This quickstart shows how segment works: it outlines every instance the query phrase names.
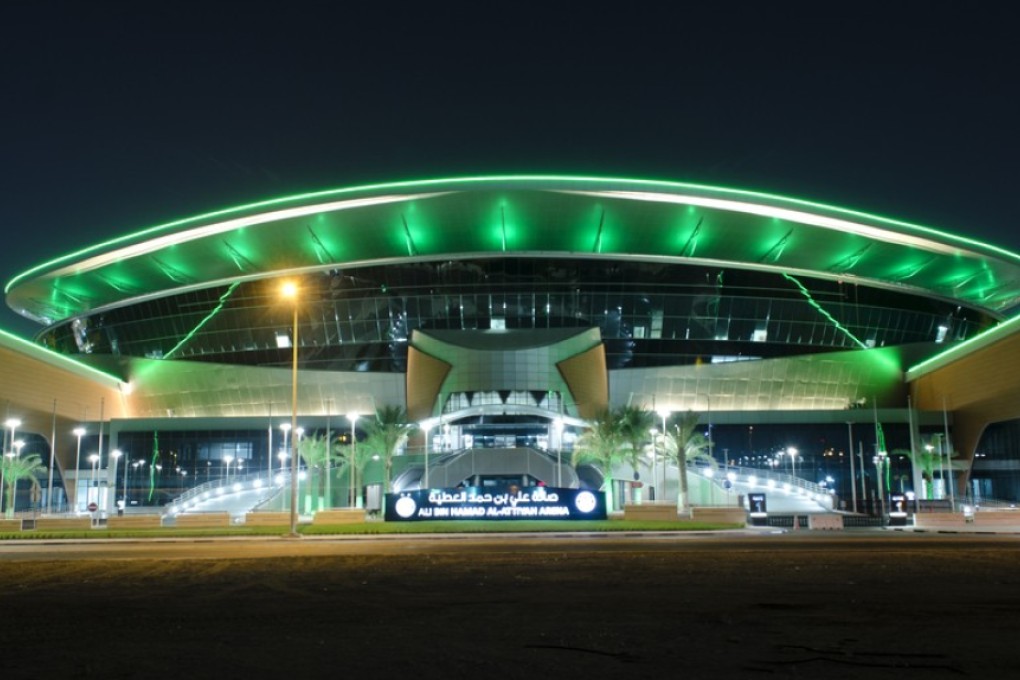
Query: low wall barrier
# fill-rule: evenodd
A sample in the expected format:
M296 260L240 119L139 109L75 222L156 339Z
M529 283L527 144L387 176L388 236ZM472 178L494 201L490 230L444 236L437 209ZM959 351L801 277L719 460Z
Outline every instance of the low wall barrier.
M645 520L668 521L676 521L678 517L677 509L675 504L642 504L638 505L624 505L624 520Z
M35 530L42 531L91 530L93 523L92 518L88 517L40 517L35 520Z
M696 521L703 522L737 524L744 525L747 521L747 514L743 507L716 507L708 506L706 507L696 506L691 507L691 518Z
M179 514L174 519L174 526L178 528L220 528L229 527L231 523L229 513L225 512L213 512L207 513Z
M366 510L358 508L349 508L347 509L341 509L321 510L314 513L312 524L317 525L351 524L362 523L366 522Z
M162 518L158 515L124 515L122 516L112 516L107 518L106 525L107 529L150 529L162 527Z
M289 526L290 522L290 512L272 512L264 511L262 512L250 512L245 514L244 524L248 526Z

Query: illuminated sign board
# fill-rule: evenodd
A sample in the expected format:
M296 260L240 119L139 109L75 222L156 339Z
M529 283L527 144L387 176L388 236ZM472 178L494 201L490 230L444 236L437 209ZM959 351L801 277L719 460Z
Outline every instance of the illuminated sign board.
M750 511L750 517L755 518L767 517L767 511L766 494L762 493L748 493L748 499Z
M906 495L901 493L890 494L889 517L889 525L894 526L904 526L907 524L908 510L908 500Z
M750 493L748 496L748 507L752 525L757 526L763 526L767 525L767 511L766 494L762 493Z
M540 520L607 519L606 507L603 493L590 490L539 486L529 487L474 487L430 489L387 494L385 521L451 520L520 520L533 519Z

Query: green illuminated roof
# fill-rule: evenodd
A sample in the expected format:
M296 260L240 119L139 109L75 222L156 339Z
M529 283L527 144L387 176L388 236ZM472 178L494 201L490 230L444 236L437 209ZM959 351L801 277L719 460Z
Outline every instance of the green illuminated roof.
M44 324L134 300L231 281L360 264L394 262L411 258L454 259L505 253L665 260L755 269L852 281L953 300L997 315L1020 302L1020 256L1000 248L922 226L806 201L740 190L659 181L557 176L491 176L394 183L324 191L270 200L155 226L46 262L15 277L5 288L9 307Z

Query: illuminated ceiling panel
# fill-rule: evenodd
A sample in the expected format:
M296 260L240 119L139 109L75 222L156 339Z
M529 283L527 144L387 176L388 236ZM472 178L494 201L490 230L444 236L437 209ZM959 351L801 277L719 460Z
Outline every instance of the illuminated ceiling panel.
M1020 256L1003 249L917 225L795 199L722 188L653 181L576 177L507 176L432 180L340 189L271 200L152 227L42 264L16 277L5 288L11 308L44 323L137 299L241 279L262 278L286 272L336 268L371 262L397 262L410 258L455 259L507 253L564 256L592 256L705 263L840 279L956 300L965 305L998 314L1020 302Z

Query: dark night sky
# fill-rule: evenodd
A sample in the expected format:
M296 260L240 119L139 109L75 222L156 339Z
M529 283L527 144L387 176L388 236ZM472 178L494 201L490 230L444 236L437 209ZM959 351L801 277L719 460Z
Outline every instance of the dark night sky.
M418 3L407 8L400 3L224 2L137 2L4 0L0 5L0 142L2 180L0 281L5 282L28 267L103 239L198 212L295 192L373 182L493 172L589 173L687 181L772 191L913 221L1020 250L1013 214L1020 116L1017 41L1008 4L949 2L673 3L669 11L635 1L596 11L594 3ZM23 334L34 328L3 308L0 328Z

